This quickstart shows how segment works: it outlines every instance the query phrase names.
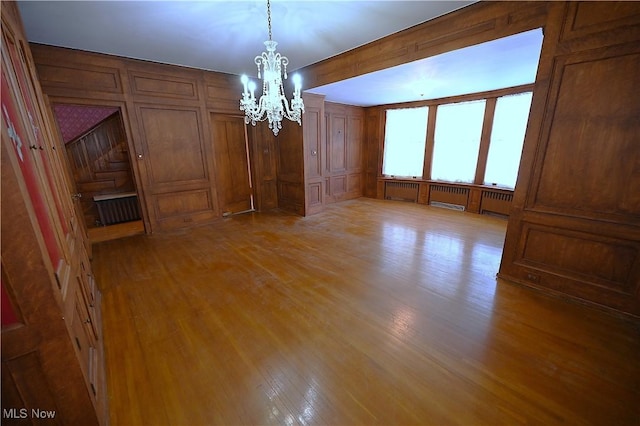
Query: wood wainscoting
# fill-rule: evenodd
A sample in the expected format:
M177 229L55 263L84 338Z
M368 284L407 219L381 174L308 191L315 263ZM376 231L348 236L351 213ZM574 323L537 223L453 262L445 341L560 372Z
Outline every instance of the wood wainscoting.
M94 249L94 268L103 292L105 344L112 425L154 424L233 425L280 424L456 424L479 425L518 424L635 424L640 416L637 391L640 378L638 324L496 280L507 223L495 217L456 212L410 203L362 198L329 205L317 215L302 217L286 212L250 213L170 235L145 235L98 244Z

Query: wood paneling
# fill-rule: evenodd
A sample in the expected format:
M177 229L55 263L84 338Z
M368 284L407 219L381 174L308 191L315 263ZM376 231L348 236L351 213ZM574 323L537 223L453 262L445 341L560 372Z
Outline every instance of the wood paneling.
M88 259L86 236L79 225L81 220L70 199L71 185L62 167L64 148L52 131L54 127L35 75L32 59L19 18L16 3L10 2L2 5L2 142L0 148L1 167L2 249L1 261L3 296L8 298L15 315L11 323L2 326L2 397L3 423L36 423L44 409L52 417L51 424L107 424L108 420L105 391L99 292L94 289L92 271ZM88 359L73 344L76 337L92 341L93 351ZM81 320L86 327L76 335L72 328L72 313L76 308L83 312Z
M182 78L177 76L173 77L165 74L158 74L146 73L138 71L131 71L129 74L131 81L131 90L134 96L153 96L177 99L181 99L198 100L199 92L197 85L197 80L193 79Z
M321 115L322 109L311 104L305 111L303 124L304 128L305 161L305 170L307 179L320 178L323 174L323 159L325 152L323 145L323 135L322 128L323 118Z
M505 246L500 276L558 295L569 296L598 307L636 316L640 316L640 166L640 147L636 141L640 130L640 101L637 95L640 87L640 4L619 2L601 3L568 3L565 15L554 15L547 25L532 108Z
M143 145L147 159L145 163L148 170L148 185L152 190L163 186L207 181L207 157L202 137L201 117L198 110L194 109L166 108L139 106L138 111Z
M359 197L363 195L362 181L363 164L364 136L364 108L326 102L325 106L326 142L326 163L323 169L323 175L328 183L326 203L330 203Z
M640 53L622 52L622 56L605 57L599 52L592 52L559 59L555 65L555 73L559 82L557 89L558 97L555 105L553 122L547 139L541 173L532 208L545 209L576 215L588 215L595 218L624 215L628 221L638 221L637 215L640 211L640 152L638 148L637 137L640 124L640 103L635 96L628 96L628 93L640 93ZM618 54L612 49L611 54Z
M93 66L89 64L59 64L57 65L42 65L38 67L39 78L44 82L43 87L67 88L72 89L84 88L93 92L103 92L120 94L123 90L118 69L105 67Z
M254 184L254 208L259 211L264 211L276 208L278 207L277 179L277 152L276 139L270 129L266 126L247 126L250 145L252 176L252 180Z
M211 114L212 141L216 160L217 184L221 210L225 213L233 213L246 211L252 209L252 189L249 171L249 159L248 142L245 130L244 118L240 116L232 116L217 114Z
M329 185L325 179L327 159L330 154L326 141L325 107L324 96L311 94L303 94L303 100L305 104L305 112L302 119L303 123L304 166L305 174L305 214L308 215L314 214L322 210L324 205Z
M210 193L206 190L198 190L196 191L187 191L179 193L172 192L171 194L161 194L155 197L158 217L162 220L177 215L186 214L212 210L213 206Z
M363 195L372 198L382 197L382 193L378 193L377 188L377 179L381 170L382 158L381 149L383 146L383 123L381 117L385 115L381 107L370 107L364 109L365 122L364 135L364 182Z
M171 226L183 227L220 218L222 213L217 207L217 187L210 122L208 118L211 111L237 114L239 110L236 87L237 77L224 74L73 50L33 44L41 84L53 102L90 104L121 105L122 118L132 158L136 160L133 164L133 171L143 208L146 232L166 230ZM270 164L275 162L275 157L266 162L264 171L268 176L255 175L260 187L257 191L263 206L277 207L275 170L269 171ZM178 202L171 208L166 207L167 194L178 193L176 200L181 200L183 191L200 191L209 194L207 203L212 207L207 214L193 214L192 202ZM162 211L172 211L176 216L172 219L158 216L158 201L154 197L163 194ZM253 143L263 144L264 135L257 133ZM181 205L188 210L179 211Z
M344 172L346 169L346 152L347 148L346 133L346 117L339 113L325 112L329 116L327 120L328 129L327 133L329 137L327 141L328 148L327 169L330 173L339 172Z
M304 177L304 163L303 130L301 126L294 122L284 120L282 124L282 128L276 139L277 155L278 206L284 209L301 215L305 215L305 208L306 202L305 198ZM265 123L260 124L266 127Z
M637 25L640 14L640 8L637 2L590 2L573 2L568 5L569 9L562 33L562 41L567 42L582 40L582 43L590 43L593 48L596 44L604 45L609 44L611 37L619 42L631 41L637 38L640 31Z
M598 287L603 287L630 295L634 292L634 283L630 282L630 278L634 278L634 264L640 250L640 243L627 240L607 238L598 235L561 229L531 225L526 227L522 235L523 239L520 246L524 249L517 261L542 268L552 272L566 274L577 280L581 279L593 281Z
M204 74L205 88L207 107L211 110L218 112L237 114L239 113L239 98L242 88L239 77L234 75L219 73L208 72Z

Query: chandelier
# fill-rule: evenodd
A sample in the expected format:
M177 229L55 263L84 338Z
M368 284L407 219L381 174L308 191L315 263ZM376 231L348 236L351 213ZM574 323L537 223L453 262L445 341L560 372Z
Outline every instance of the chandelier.
M286 118L301 125L301 116L304 111L304 105L300 95L301 89L301 77L297 74L293 75L294 91L290 107L285 95L282 80L287 78L286 68L289 62L288 58L276 52L277 42L272 40L270 0L267 0L267 8L269 40L264 42L266 49L261 55L255 57L254 61L258 70L258 79L263 79L263 88L261 97L256 101L255 94L256 84L245 75L240 78L244 88L242 98L240 102L240 110L245 112L245 123L255 125L259 121L268 120L269 126L276 137L282 126L282 119Z

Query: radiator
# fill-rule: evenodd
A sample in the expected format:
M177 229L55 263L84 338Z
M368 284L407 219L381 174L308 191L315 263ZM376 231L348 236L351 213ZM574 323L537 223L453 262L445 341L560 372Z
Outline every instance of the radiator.
M97 206L101 225L106 226L119 223L133 221L141 219L137 194L133 192L131 193L109 194L94 196L94 200Z
M504 215L508 215L513 199L513 193L498 191L482 191L480 210L481 213L495 213Z
M429 204L436 206L446 206L449 208L453 208L457 210L465 210L468 202L469 192L469 188L455 186L441 185L430 185L429 198Z
M417 202L418 199L419 185L417 182L408 182L386 181L385 184L385 199L392 200L406 201Z

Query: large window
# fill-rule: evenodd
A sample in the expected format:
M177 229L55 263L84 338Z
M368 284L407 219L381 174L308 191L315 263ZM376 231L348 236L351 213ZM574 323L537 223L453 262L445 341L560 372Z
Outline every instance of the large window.
M425 151L425 144L427 127L428 107L420 107L416 108L396 109L386 110L386 125L384 147L384 157L382 174L390 176L411 177L422 177Z
M532 97L532 92L527 92L516 95L502 97L497 99L484 180L484 184L502 186L514 189L516 181Z
M532 92L514 92L506 95L504 90L493 96L480 96L475 100L442 104L434 102L430 107L435 109L435 123L430 123L435 129L432 135L427 135L429 106L414 108L390 109L386 111L386 124L382 175L400 177L422 177L433 180L495 186L514 189L517 176L532 97ZM493 123L490 131L482 132L486 119ZM422 171L425 158L430 159L430 171Z
M437 110L431 178L435 180L458 182L473 183L476 171L486 100L439 105Z

